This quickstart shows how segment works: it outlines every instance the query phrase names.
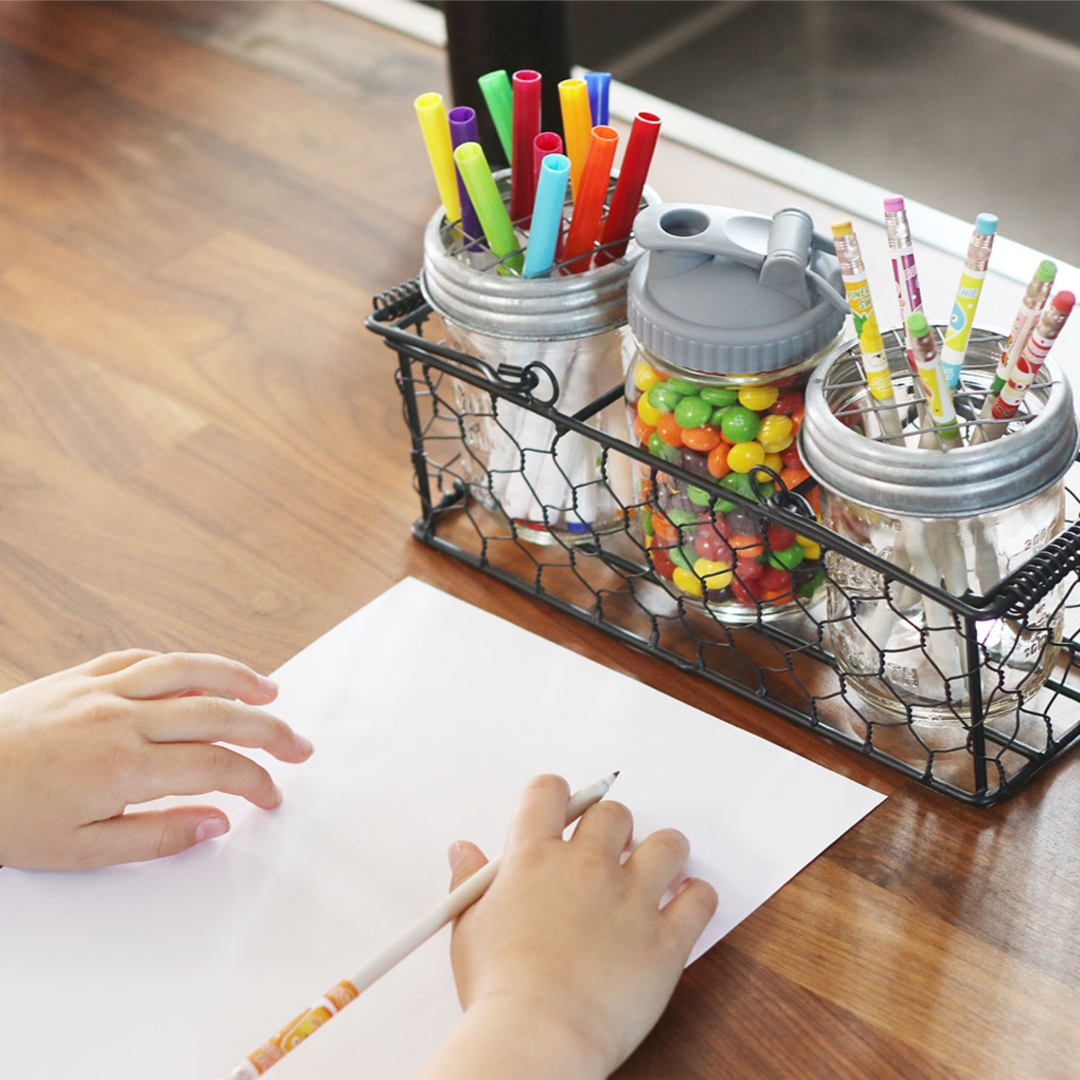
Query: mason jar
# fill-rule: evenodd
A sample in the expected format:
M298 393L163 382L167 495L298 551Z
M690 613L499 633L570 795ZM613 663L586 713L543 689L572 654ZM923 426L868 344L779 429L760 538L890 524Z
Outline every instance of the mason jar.
M550 404L562 414L573 415L621 383L629 337L626 327L626 289L631 272L643 251L631 238L623 257L586 271L528 278L498 273L495 257L486 250L472 250L447 224L440 209L430 220L425 233L421 289L434 311L442 317L447 345L483 362L492 375L531 369L537 377L536 400ZM512 523L515 536L537 544L576 543L624 526L632 488L626 456L604 453L595 441L573 431L559 430L551 419L457 378L450 380L465 450L456 466L472 497L497 517ZM622 441L628 438L624 409L615 401L587 419L587 424ZM509 200L509 169L494 176L505 202ZM642 203L658 202L656 193L646 186Z

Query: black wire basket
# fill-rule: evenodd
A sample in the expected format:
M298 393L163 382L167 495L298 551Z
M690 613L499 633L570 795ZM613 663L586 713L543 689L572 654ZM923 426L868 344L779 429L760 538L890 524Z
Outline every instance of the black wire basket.
M653 657L723 687L940 793L973 805L990 806L1010 797L1080 734L1080 667L1076 660L1080 525L1073 524L983 595L955 595L860 547L817 521L807 499L812 480L790 492L775 474L774 494L756 503L589 424L592 419L624 396L621 384L569 416L558 409L559 387L542 364L492 366L423 335L439 322L414 279L377 297L367 324L398 356L397 372L421 512L412 529L416 539ZM748 619L733 621L703 598L681 595L659 576L635 521L654 507L647 494L629 499L624 485L608 481L627 462L643 476L679 480L741 505L763 523L781 526L820 546L828 586L843 598L845 585L834 569L840 562L864 567L887 602L903 588L929 598L947 612L965 654L962 694L946 691L937 706L946 722L927 725L910 705L882 713L869 702L829 648L844 619L860 630L854 598L849 613L823 609L820 590L804 598L793 591L794 614L775 620L764 604ZM469 436L479 415L495 418L510 405L549 420L555 433L548 452L556 463L563 439L585 437L595 444L599 480L620 506L619 527L568 537L554 529L546 544L535 544L535 523L527 529L501 512L497 485ZM1030 693L1024 686L986 694L987 676L999 671L1001 660L984 643L988 624L1002 620L1038 644L1048 678ZM1067 519L1076 519L1077 499L1067 492ZM886 672L890 658L880 649L877 675ZM526 447L516 447L523 469Z

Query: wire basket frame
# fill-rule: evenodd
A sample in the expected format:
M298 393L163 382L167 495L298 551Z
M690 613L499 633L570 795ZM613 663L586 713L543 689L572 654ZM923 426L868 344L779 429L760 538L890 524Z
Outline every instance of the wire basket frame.
M414 280L378 296L367 324L398 356L397 372L421 512L412 529L416 539L677 668L757 702L780 716L952 798L985 807L1007 799L1080 736L1080 589L1080 525L1073 524L984 594L957 596L874 554L816 521L801 488L790 493L774 473L776 493L761 503L719 486L590 425L588 420L624 395L621 384L570 416L558 410L558 384L538 365L494 370L488 364L423 336L432 312ZM676 594L659 577L634 525L649 497L631 497L612 478L630 463L655 480L660 472L738 504L766 525L778 524L821 546L826 567L839 558L866 569L891 607L900 590L913 590L945 609L966 652L963 701L947 692L937 704L947 721L928 726L913 707L901 703L888 715L876 710L839 666L830 645L844 617L861 633L855 600L847 617L826 612L819 596L793 597L795 613L781 620L760 617L748 625L732 625L710 603L707 589L699 601ZM548 451L556 467L564 439L585 436L596 446L599 480L621 508L621 527L563 541L540 547L523 540L518 524L499 512L495 486L470 438L478 414L493 419L507 402L550 420L556 434ZM982 642L994 620L1007 620L1042 647L1051 670L1045 684L1029 695L1022 687L983 692L988 678L1002 662ZM958 396L962 423L975 426L980 402L977 388ZM1037 608L1057 588L1062 593L1049 618ZM1080 516L1080 501L1069 491L1068 521ZM827 568L830 589L844 591L845 584ZM468 388L469 409L463 409L460 386ZM898 406L915 412L916 397ZM880 671L884 673L890 657L880 655ZM524 447L516 448L524 469Z

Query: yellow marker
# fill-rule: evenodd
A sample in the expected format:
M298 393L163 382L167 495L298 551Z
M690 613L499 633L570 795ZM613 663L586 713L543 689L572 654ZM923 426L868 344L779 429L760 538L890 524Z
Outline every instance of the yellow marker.
M567 79L558 83L565 140L566 155L571 159L570 177L573 196L577 199L579 185L584 168L592 133L592 121L586 82L581 79Z
M447 221L452 223L461 220L461 211L449 124L441 93L429 92L419 96L414 103Z

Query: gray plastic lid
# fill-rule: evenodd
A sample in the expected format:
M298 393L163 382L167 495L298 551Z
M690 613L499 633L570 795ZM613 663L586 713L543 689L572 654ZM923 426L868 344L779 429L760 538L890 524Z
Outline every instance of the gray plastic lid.
M778 370L801 362L829 345L840 331L849 310L832 241L814 230L808 213L796 208L781 209L773 218L727 208L692 204L660 204L641 211L634 223L635 242L647 251L632 273L628 298L628 321L638 342L648 351L676 365L704 373L748 375Z

